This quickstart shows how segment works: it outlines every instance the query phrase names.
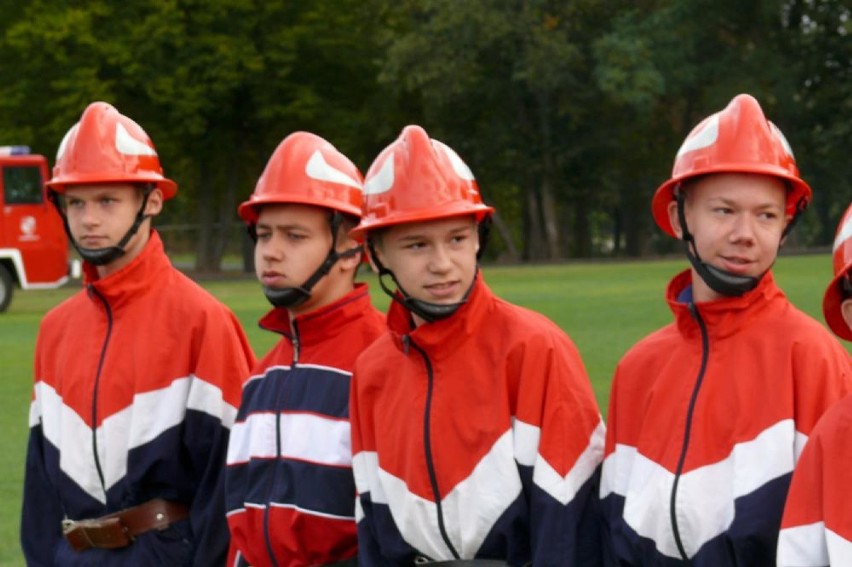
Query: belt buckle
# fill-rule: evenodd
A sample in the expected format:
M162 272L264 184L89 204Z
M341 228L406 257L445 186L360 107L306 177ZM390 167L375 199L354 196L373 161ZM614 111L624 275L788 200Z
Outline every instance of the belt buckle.
M113 549L125 547L133 542L134 538L129 534L127 529L117 517L75 521L66 519L62 521L63 535L75 551L82 551L92 547L106 549Z

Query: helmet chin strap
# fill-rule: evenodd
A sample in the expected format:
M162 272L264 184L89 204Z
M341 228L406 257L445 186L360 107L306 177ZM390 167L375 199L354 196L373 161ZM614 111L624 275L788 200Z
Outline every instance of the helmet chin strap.
M121 257L126 253L125 247L133 236L137 233L142 223L152 216L144 214L149 196L153 189L152 185L146 185L143 191L143 201L135 217L134 222L122 238L116 245L100 248L88 248L80 246L74 238L71 233L66 213L61 208L54 192L50 191L50 199L62 218L65 231L73 245L83 260L95 266L102 266L107 265Z
M268 301L275 307L290 309L305 303L311 296L313 287L325 276L329 273L334 264L341 258L353 256L361 251L361 247L357 246L341 252L336 251L337 234L344 217L341 213L334 211L329 220L332 236L332 242L330 250L323 262L315 271L301 286L276 288L263 286L263 292ZM251 237L256 243L257 237L256 225L249 225L248 229Z
M723 296L732 297L740 296L756 287L766 272L757 277L735 274L718 268L706 262L702 261L698 253L696 243L687 226L684 210L684 196L682 191L676 191L678 218L680 222L682 231L682 238L686 255L692 266L709 287Z
M466 303L473 287L474 279L460 302L448 304L438 304L413 298L402 288L394 273L383 265L376 254L373 241L368 236L367 243L371 257L379 272L379 284L385 293L412 313L429 323L446 318L454 314L460 307ZM394 293L385 283L383 277L387 275L392 279L399 293Z

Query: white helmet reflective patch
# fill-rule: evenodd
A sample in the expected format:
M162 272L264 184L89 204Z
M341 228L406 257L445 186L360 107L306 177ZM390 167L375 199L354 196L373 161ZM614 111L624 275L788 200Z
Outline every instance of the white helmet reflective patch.
M320 150L315 150L309 159L306 165L305 171L308 177L317 180L345 185L363 190L361 183L339 170L331 166L324 158Z
M115 142L115 146L119 153L126 155L153 156L157 156L156 151L150 146L144 142L137 139L132 136L120 122L116 124Z
M843 243L852 236L852 215L848 215L842 226L838 232L834 242L833 248L833 252L840 248Z
M770 121L768 121L771 130L774 135L778 138L785 150L787 154L795 159L792 149L787 140L779 128L778 128Z
M64 156L69 140L72 136L79 128L79 122L78 122L70 128L65 135L61 141L57 151L56 160L58 161Z
M471 170L454 150L442 142L433 139L432 141L436 148L440 148L448 157L456 174L462 179L469 181L474 181L475 178Z
M394 182L394 158L393 154L389 154L382 165L378 172L370 178L365 181L364 188L365 195L374 195L384 193L390 190Z
M695 132L686 139L678 151L676 156L676 160L686 153L711 146L718 140L720 113L716 113L707 118L703 123L697 127Z

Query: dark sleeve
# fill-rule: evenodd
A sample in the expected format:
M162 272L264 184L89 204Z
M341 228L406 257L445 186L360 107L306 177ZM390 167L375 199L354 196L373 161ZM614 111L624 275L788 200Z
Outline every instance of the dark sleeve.
M61 529L61 522L63 518L63 510L55 489L47 477L44 461L44 446L46 442L43 435L41 424L37 422L31 426L26 459L20 534L23 553L28 566L53 565L55 550L62 536Z

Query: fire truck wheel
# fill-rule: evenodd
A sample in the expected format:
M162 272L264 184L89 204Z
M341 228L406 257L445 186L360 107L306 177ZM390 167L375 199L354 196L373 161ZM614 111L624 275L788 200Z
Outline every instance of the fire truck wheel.
M14 281L8 269L2 264L0 264L0 312L5 312L10 304L14 290Z

